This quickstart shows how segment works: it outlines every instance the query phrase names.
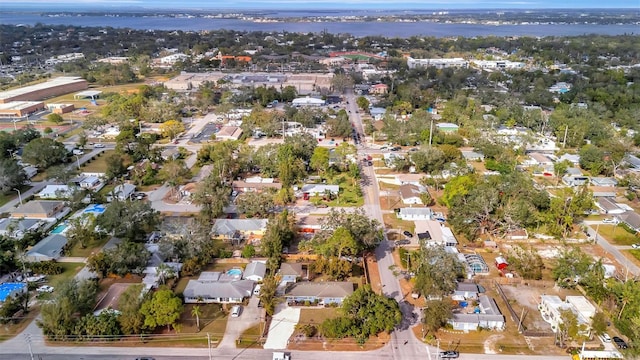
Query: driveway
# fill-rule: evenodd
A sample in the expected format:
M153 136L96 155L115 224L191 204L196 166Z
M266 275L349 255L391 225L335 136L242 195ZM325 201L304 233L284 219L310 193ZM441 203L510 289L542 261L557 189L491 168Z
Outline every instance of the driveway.
M273 317L270 324L268 336L263 348L266 349L280 349L278 350L286 349L289 339L293 334L300 317L300 308L289 307L285 304L279 304L276 309L276 312Z
M229 316L224 336L217 348L236 348L236 341L241 334L246 330L260 323L261 319L263 318L262 313L263 309L258 308L258 297L252 296L248 305L243 307L239 317L231 317Z

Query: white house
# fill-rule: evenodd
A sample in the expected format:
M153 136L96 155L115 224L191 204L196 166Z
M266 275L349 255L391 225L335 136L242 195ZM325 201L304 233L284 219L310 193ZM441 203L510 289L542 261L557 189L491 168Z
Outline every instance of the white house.
M428 191L423 187L412 184L404 184L406 185L401 185L399 190L401 199L404 204L411 205L424 204L420 196L422 193Z
M414 221L415 227L415 231L419 240L423 242L427 246L434 246L436 245L448 247L455 247L458 243L451 229L445 226L437 220L422 220L420 221Z
M543 320L550 324L552 329L555 332L559 330L558 325L563 322L561 312L567 310L571 311L576 315L579 325L583 327L583 333L588 334L591 321L591 318L595 315L596 309L584 296L567 296L564 302L561 298L555 295L540 295L540 303L538 307L542 315Z
M240 275L230 275L226 273L216 272L202 272L198 280L190 280L185 288L183 294L185 303L242 303L243 300L251 296L254 288L254 281L240 279Z
M67 185L48 185L36 195L42 199L67 199L73 196L74 189Z
M114 197L121 201L129 199L133 194L135 192L136 186L132 184L124 183L126 184L117 185L113 190L107 197L107 201L109 202L113 201Z
M409 221L420 220L431 220L433 215L432 209L428 208L414 208L412 207L408 208L400 208L397 216L401 219Z
M606 197L599 197L595 202L595 204L600 210L604 214L608 214L617 215L622 214L627 211L612 200Z
M339 185L312 184L304 184L301 189L301 192L308 194L311 196L316 196L325 194L327 191L335 195L339 193Z
M316 98L308 97L302 97L304 98L299 98L293 99L292 104L292 106L297 107L312 107L322 106L326 104L324 100Z
M480 328L496 330L503 330L505 326L505 319L498 307L494 299L485 295L478 296L478 305L472 312L466 313L454 313L448 322L451 324L454 330L471 331L475 331Z
M266 264L263 262L253 261L247 265L243 273L243 279L259 282L263 281L266 271Z

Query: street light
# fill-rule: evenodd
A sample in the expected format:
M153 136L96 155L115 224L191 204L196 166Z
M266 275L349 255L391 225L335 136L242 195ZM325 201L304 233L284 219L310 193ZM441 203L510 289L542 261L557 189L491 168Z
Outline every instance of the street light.
M20 190L16 188L13 188L13 190L17 191L19 198L20 205L23 205L21 194Z
M79 171L81 167L80 164L79 159L79 155L75 155L75 156L77 160L77 165Z

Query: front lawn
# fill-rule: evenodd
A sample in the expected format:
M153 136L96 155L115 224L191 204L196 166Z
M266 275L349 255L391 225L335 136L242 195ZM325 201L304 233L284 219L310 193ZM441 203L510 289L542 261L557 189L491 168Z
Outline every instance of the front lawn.
M317 309L301 308L300 313L299 324L308 324L318 326L323 322L328 319L339 317L339 313L338 313L336 308L319 308Z
M633 250L629 250L629 252L636 260L640 261L640 249L631 249Z
M104 236L100 237L96 237L84 248L77 242L70 250L67 256L74 257L88 257L94 253L96 253L100 251L104 245L108 242L109 238L108 236Z
M631 245L635 243L640 242L640 238L635 235L628 232L622 227L611 224L602 224L597 226L598 234L603 237L609 242L615 245Z
M92 173L105 173L107 169L107 165L106 160L110 154L115 153L115 150L107 150L100 153L96 156L94 160L86 161L81 167L81 172Z
M264 323L260 323L246 330L238 337L237 342L237 348L262 348L262 337L261 331L263 331L266 324Z
M60 264L64 270L61 274L55 275L51 275L47 276L47 283L55 288L59 283L72 279L85 265L84 263L71 263L61 262L57 264Z

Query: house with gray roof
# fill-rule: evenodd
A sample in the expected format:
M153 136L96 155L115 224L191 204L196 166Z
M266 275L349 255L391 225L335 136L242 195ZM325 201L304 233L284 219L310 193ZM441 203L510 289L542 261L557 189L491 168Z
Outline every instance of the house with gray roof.
M312 196L324 195L327 191L335 195L339 193L339 185L312 184L304 184L301 189L301 193L306 193Z
M266 273L266 264L263 262L253 261L247 265L243 273L243 279L250 280L257 282L262 282Z
M28 219L4 218L0 220L0 236L9 236L17 238L22 238L25 233L32 231L37 231L45 222L39 219Z
M306 302L313 303L317 303L318 305L341 304L345 298L353 293L354 289L354 284L350 282L302 282L290 284L285 291L285 298L288 304L304 303Z
M423 204L422 200L420 196L422 192L427 192L426 188L412 184L405 184L401 185L399 190L401 199L404 204L410 205Z
M280 265L280 269L278 270L278 274L281 278L281 283L295 283L298 279L306 278L306 273L303 269L302 263L288 263L284 262Z
M215 236L230 240L239 240L248 238L252 236L263 235L266 230L268 219L255 219L217 219L212 228L212 234Z
M250 280L243 280L238 276L231 276L227 274L218 272L203 272L197 280L190 280L184 290L183 293L185 303L242 303L244 299L251 296L254 288L254 281Z
M125 184L118 185L114 188L112 192L108 195L106 200L109 202L113 201L115 197L116 198L121 201L126 201L124 200L130 199L131 195L135 192L136 186L132 184L124 183Z
M590 182L593 186L608 187L613 187L617 186L618 183L616 179L608 177L592 177L591 179L590 177Z
M629 211L617 216L618 219L629 227L637 232L640 232L640 215L633 211Z
M422 220L431 220L433 215L433 211L429 208L425 207L414 207L416 208L410 207L411 208L404 207L406 208L400 208L397 215L400 219L409 221Z
M478 298L479 305L469 312L465 312L466 308L465 308L460 312L454 312L451 319L448 321L452 326L454 330L461 330L465 331L476 330L480 328L496 330L503 330L505 326L505 319L498 307L494 299L485 295L479 295Z
M600 210L604 214L623 214L626 210L621 207L611 199L606 197L599 197L595 202L595 204Z
M29 262L38 262L54 260L60 258L67 243L67 238L59 234L51 234L39 242L26 253L26 260Z

